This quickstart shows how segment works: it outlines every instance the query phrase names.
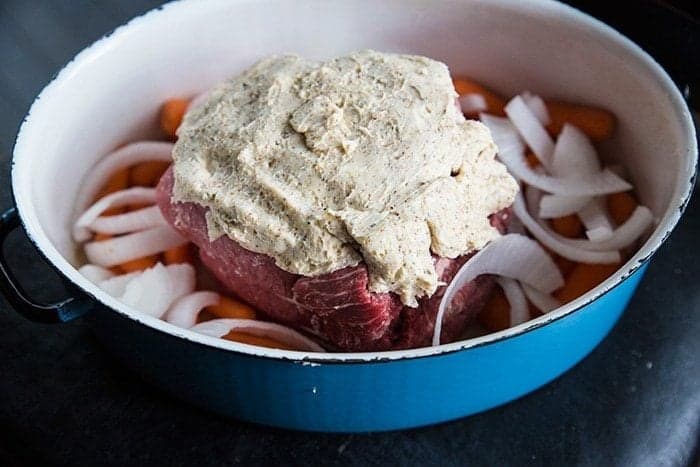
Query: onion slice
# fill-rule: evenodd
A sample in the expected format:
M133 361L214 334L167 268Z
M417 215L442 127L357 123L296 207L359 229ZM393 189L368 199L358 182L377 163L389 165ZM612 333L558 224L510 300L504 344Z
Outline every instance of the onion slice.
M121 297L118 297L121 301L137 310L155 317L160 318L177 299L192 292L195 287L195 270L190 264L175 264L167 266L158 263L153 267L145 270L128 282Z
M127 284L133 279L139 276L142 272L137 271L126 274L116 276L98 283L99 287L110 295L116 298L120 298L124 294Z
M470 93L468 94L460 95L458 99L460 106L462 112L466 114L473 114L481 112L487 109L487 104L485 99L482 95L474 93Z
M550 171L555 177L569 177L592 176L601 171L601 165L596 151L592 143L584 133L574 126L567 123L564 126L557 139L554 149ZM590 196L581 197L560 195L550 195L543 199L539 208L540 217L545 218L559 217L577 212L588 204L591 200Z
M96 232L111 234L121 234L134 232L168 224L163 216L158 206L150 206L141 209L123 214L110 216L101 216L94 220L90 226L90 229Z
M553 175L563 177L573 177L581 175L591 175L601 171L601 166L596 149L586 135L580 130L574 126L567 123L563 126L562 130L558 136L553 152L552 163L550 170Z
M73 231L74 241L81 242L88 240L91 236L89 228L101 214L112 208L125 206L132 204L150 204L155 203L155 198L156 190L152 188L136 187L131 188L112 193L100 199L81 214L74 224Z
M603 226L595 227L591 229L586 230L586 235L590 241L595 242L601 242L607 240L612 237L612 232L610 229Z
M543 313L547 313L561 306L560 302L549 294L540 291L526 284L522 284L522 288L528 300Z
M232 331L238 331L253 335L268 337L279 341L293 347L314 352L326 352L323 348L315 342L296 331L288 327L274 323L260 321L247 319L216 319L198 324L189 329L198 333L220 338Z
M642 236L647 229L654 221L654 217L651 211L645 206L638 206L627 221L614 230L611 235L607 240L599 241L595 241L580 239L571 239L562 237L562 241L566 244L573 247L595 252L610 250L617 250L625 248L633 244L638 238Z
M522 98L530 110L537 118L541 123L541 124L547 126L550 122L550 117L549 112L544 101L540 96L533 94L528 91L526 91L521 94Z
M126 168L138 163L149 161L172 161L173 143L154 141L143 141L127 145L116 150L99 160L90 170L83 179L83 182L76 198L76 212L82 213L88 205L98 194L100 189L115 172Z
M539 205L539 217L543 219L561 217L577 213L589 203L592 198L585 196L581 197L573 196L555 195L547 194L541 197ZM531 209L536 209L537 207L532 206Z
M111 267L129 261L158 253L184 244L188 241L168 225L165 225L107 240L87 243L85 247L86 256L90 262L104 267Z
M514 326L520 324L529 320L529 309L527 300L521 287L518 282L512 279L503 277L499 277L495 280L503 291L506 298L509 304L510 312L510 326Z
M560 236L533 218L529 213L521 193L519 193L516 198L513 204L513 209L514 213L521 221L530 233L545 246L551 250L564 257L571 260L584 263L598 264L612 264L620 261L621 257L618 251L590 251L577 246L572 245L564 241L564 237ZM538 203L530 203L535 206ZM536 201L540 198L536 196Z
M518 152L512 149L503 149L499 148L498 157L505 164L512 175L530 185L550 193L569 196L594 196L631 190L633 186L609 170L605 169L595 174L587 176L556 177L539 173L528 166L522 152Z
M80 273L93 283L98 284L111 278L115 276L113 272L103 267L92 264L85 264L78 269L79 274Z
M611 238L613 233L613 225L607 214L607 210L602 199L598 198L593 198L587 205L578 212L578 215L586 229L586 234L589 239L593 241L605 240Z
M539 119L533 112L521 96L516 96L504 107L504 111L519 133L546 169L551 167L554 148L554 143Z
M190 328L195 325L198 316L202 309L206 307L218 304L220 300L220 296L218 293L209 291L198 291L182 297L175 302L168 311L164 318L167 321L180 327L186 328Z
M525 144L514 126L507 118L499 117L483 113L479 113L479 120L488 128L495 143L498 148L498 152L505 151L512 153L524 154L525 148Z
M462 266L446 289L441 300L436 318L433 340L433 345L439 345L443 318L455 294L467 283L484 274L493 274L516 279L537 289L549 293L564 285L564 280L558 268L551 258L538 243L525 236L516 234L507 234L492 241L470 259Z
M551 193L569 196L592 196L625 191L632 189L632 185L607 169L583 177L576 175L565 177L558 177L547 175L531 168L527 163L524 156L524 145L515 128L507 119L481 113L479 118L489 129L498 149L498 158L507 166L509 171L514 177L542 190Z

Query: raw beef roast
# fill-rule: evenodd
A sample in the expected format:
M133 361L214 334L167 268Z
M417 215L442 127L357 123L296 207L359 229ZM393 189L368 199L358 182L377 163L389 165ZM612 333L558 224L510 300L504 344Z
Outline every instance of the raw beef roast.
M206 208L194 203L172 203L173 174L171 167L163 176L158 187L158 204L168 222L184 236L198 246L201 260L227 289L257 309L270 320L284 324L317 337L329 349L354 352L412 348L430 345L434 328L434 323L441 297L445 287L440 287L432 297L420 299L418 308L405 307L396 295L389 293L373 293L368 290L368 274L366 266L362 264L314 277L306 277L290 273L278 268L269 256L248 251L224 235L213 242L209 242L205 217ZM491 277L482 276L464 287L455 298L445 316L442 335L442 343L456 340L463 331L468 321L482 309L493 290L494 282ZM455 259L435 258L436 268L441 281L448 283L469 256L465 256ZM492 216L492 223L503 232L508 217L508 210Z

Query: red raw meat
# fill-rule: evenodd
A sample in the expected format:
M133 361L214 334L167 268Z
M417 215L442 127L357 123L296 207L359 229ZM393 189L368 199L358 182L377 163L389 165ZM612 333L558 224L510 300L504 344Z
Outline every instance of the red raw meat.
M329 349L354 352L412 348L430 345L437 311L445 287L440 287L432 297L420 299L418 308L403 306L397 295L390 293L373 293L368 290L368 275L366 266L362 264L314 277L307 277L287 272L276 266L272 258L247 250L225 235L211 243L208 238L205 214L207 209L195 203L172 203L171 198L173 183L172 169L168 169L158 184L157 202L167 221L184 236L198 246L202 261L226 288L264 314L267 319L284 324L317 337ZM464 287L454 299L444 318L442 337L442 343L457 340L470 320L481 310L490 296L494 286L493 277L481 276ZM464 256L456 259L435 258L440 280L448 283L469 256ZM503 231L508 221L509 211L505 210L492 217L492 224Z

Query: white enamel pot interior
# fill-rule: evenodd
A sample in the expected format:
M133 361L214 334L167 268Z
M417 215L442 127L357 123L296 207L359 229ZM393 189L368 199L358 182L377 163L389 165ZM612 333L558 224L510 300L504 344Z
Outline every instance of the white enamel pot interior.
M671 80L656 62L633 43L605 25L569 7L552 1L470 0L439 2L393 0L381 1L274 1L188 0L175 2L135 19L77 55L39 95L19 133L14 153L12 180L15 199L27 233L50 262L72 282L115 311L143 325L213 347L273 358L327 360L401 359L458 350L505 338L569 314L613 287L653 253L676 224L692 190L697 154L694 130L688 108ZM175 96L192 96L270 54L294 53L318 60L364 48L421 54L446 62L455 75L467 75L508 96L526 89L550 98L605 107L617 114L619 124L614 138L605 144L604 153L627 166L642 202L652 209L658 221L655 229L639 252L617 273L583 297L535 321L491 335L432 348L365 354L313 354L265 349L207 337L180 329L117 302L78 273L79 260L69 234L75 196L82 177L93 163L120 144L154 135L157 110L165 99Z

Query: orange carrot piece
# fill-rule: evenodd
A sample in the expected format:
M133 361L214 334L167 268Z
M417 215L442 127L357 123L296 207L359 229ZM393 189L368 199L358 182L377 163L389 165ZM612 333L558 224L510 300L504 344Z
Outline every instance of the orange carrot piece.
M637 202L633 195L628 192L609 194L607 197L607 207L610 215L616 225L622 225L632 214L637 206Z
M555 292L554 296L563 303L567 303L579 297L592 289L602 282L615 272L620 266L620 264L586 264L580 263L575 266L566 281L564 286Z
M96 199L102 198L107 195L127 188L129 184L129 169L123 169L116 172L112 175L110 177L106 183L102 188L98 194Z
M187 243L178 247L173 248L164 252L164 261L166 265L184 263L194 263L193 255L191 247L191 244Z
M613 114L606 110L598 108L572 104L561 102L547 101L546 104L550 117L550 124L546 127L552 135L558 135L565 123L569 123L577 127L582 131L590 138L595 141L601 141L610 137L614 131L615 125L615 118Z
M128 273L132 272L141 271L155 266L158 261L159 257L158 255L151 255L133 260L120 264L119 267L123 273Z
M510 305L501 289L497 288L494 292L484 308L478 316L479 323L490 332L496 332L510 327Z
M199 323L208 321L219 318L217 316L205 309L204 309L198 314L196 322Z
M109 194L128 188L129 184L129 169L124 169L114 173L102 188L96 197L95 201ZM113 208L105 211L102 215L107 216L121 214L126 211L122 208Z
M526 159L527 163L530 168L535 168L541 165L540 161L537 157L532 151L528 150L526 153Z
M93 237L93 241L102 241L107 240L112 238L112 235L103 233L95 233L95 235Z
M160 125L161 129L165 135L171 138L176 138L176 132L182 121L188 105L190 101L183 99L170 99L165 102L161 108L160 115Z
M477 83L464 77L453 78L453 83L456 90L459 95L470 94L478 94L484 97L487 107L486 112L490 114L501 116L505 116L503 109L506 103L505 99ZM469 115L474 117L477 115Z
M256 315L255 310L249 306L243 303L228 297L222 296L218 304L206 307L205 309L220 318L249 319L255 319Z
M222 338L237 342L238 342L270 348L274 348L288 350L299 350L287 344L268 337L252 335L237 331L231 331Z
M162 175L169 166L169 162L159 161L148 161L136 165L130 169L130 180L131 186L137 186L152 187L156 186Z
M583 226L577 215L572 214L567 216L552 219L551 224L554 231L568 238L579 238L583 233Z
M558 267L562 275L566 278L571 273L574 268L578 263L553 253L553 259L555 263Z

